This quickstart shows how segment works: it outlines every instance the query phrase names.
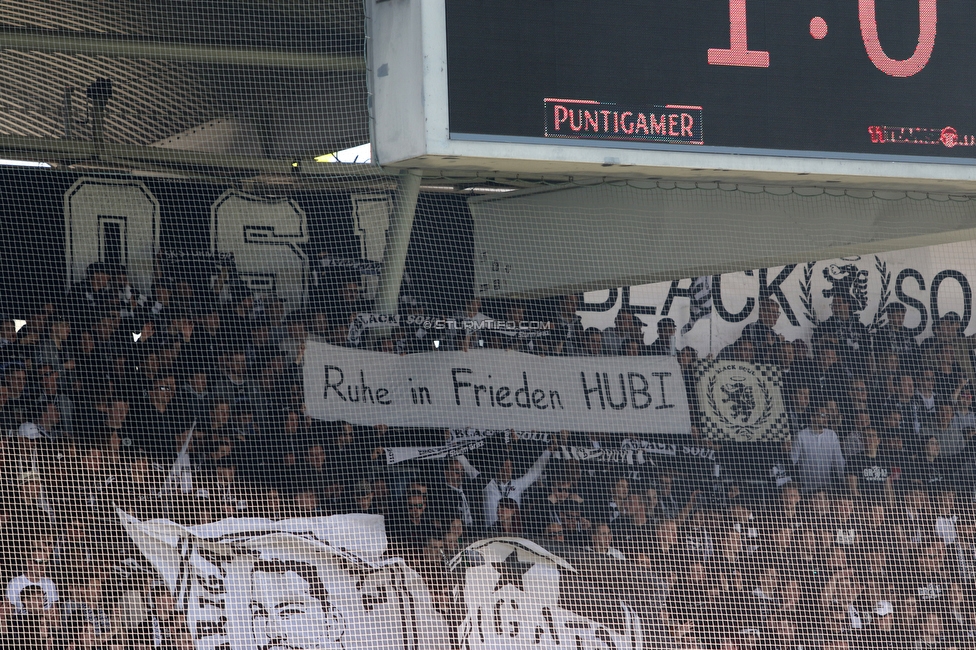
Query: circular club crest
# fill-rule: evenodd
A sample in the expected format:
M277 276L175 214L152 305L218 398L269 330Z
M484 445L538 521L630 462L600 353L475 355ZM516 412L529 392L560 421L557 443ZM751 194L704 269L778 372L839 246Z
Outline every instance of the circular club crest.
M891 300L892 275L886 261L875 255L872 271L870 261L856 256L825 262L810 262L802 267L802 277L799 284L800 299L806 320L815 326L821 321L814 303L819 295L830 301L836 294L847 297L853 316L874 331L885 324L887 312L886 307ZM876 274L877 280L870 280ZM870 316L870 323L864 320Z
M745 442L771 438L771 427L781 419L783 408L779 390L762 366L720 361L704 368L698 386L704 431L707 438L728 438Z

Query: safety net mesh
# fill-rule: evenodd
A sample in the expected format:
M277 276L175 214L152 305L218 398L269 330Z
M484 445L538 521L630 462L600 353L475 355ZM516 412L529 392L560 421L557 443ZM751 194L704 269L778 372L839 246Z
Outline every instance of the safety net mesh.
M0 5L0 149L0 224L0 641L7 648L236 650L639 648L962 648L976 640L976 559L974 505L976 338L972 299L976 246L965 237L924 237L972 226L974 209L969 197L648 181L617 182L391 171L366 163L369 135L363 3L358 0L71 2L24 0Z

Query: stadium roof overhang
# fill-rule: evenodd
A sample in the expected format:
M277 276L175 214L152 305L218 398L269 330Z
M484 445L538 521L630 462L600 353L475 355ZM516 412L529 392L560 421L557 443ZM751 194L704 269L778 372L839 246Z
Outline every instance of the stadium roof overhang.
M418 190L477 193L567 183L577 186L613 180L708 182L796 187L798 179L772 173L744 175L741 171L715 168L661 169L659 174L622 165L587 166L529 161L513 172L510 162L503 172L494 159L417 161L423 172L408 172L369 165L317 162L323 154L361 145L370 140L365 18L362 0L268 0L235 4L205 0L79 0L69 3L24 0L0 5L0 158L44 162L55 168L81 172L165 176L231 181L243 187L293 189L320 187L388 190L409 198L398 202L408 220ZM894 236L844 237L845 219L832 220L838 242L783 251L745 251L736 259L684 269L680 273L707 273L871 248L875 250L896 238L901 246L936 236L940 241L971 237L974 225L968 214L957 223L934 223ZM911 186L869 174L857 179L809 174L802 185L975 195L976 182L955 178L930 180ZM626 277L622 271L609 277L577 279L572 288L603 286L675 276L676 268L652 269ZM524 210L520 217L526 223L554 207L523 205L526 196L509 197ZM521 287L512 293L543 294L561 281L551 277L540 286ZM719 214L701 213L719 233L734 226ZM632 213L630 205L603 206L602 221L614 220L613 209ZM714 253L701 247L688 256L705 260Z
M90 173L98 171L221 179L279 187L368 182L381 187L400 171L369 166L315 162L320 155L364 144L370 140L365 45L367 38L362 0L268 0L244 3L216 3L211 0L149 0L145 2L81 0L70 3L25 0L0 6L0 158L34 160ZM471 159L422 161L425 188L435 191L528 187L571 181L642 178L796 185L795 180L774 173L745 175L732 169L635 169L625 165L586 166L527 161L514 173L509 160L503 172L495 161ZM845 179L813 174L803 184L888 189L907 189L884 178ZM949 179L928 181L917 190L976 194L976 182ZM99 100L98 80L111 80L111 92Z
M341 187L344 183L379 188L394 187L399 170L384 170L375 166L316 162L317 157L369 142L364 20L362 0L280 0L232 4L197 0L153 0L146 2L80 0L69 4L27 0L0 6L0 159L44 162L57 169L227 180L255 186L285 187ZM473 185L491 189L491 174L428 171L432 191L469 191ZM99 96L99 79L112 82L108 95ZM539 177L515 182L516 186L534 185Z
M238 4L171 0L51 3L40 0L23 0L0 8L0 158L46 162L55 168L183 175L293 183L309 176L333 177L363 173L343 166L313 163L316 156L368 141L362 6L360 0L325 0L310 3L287 0Z

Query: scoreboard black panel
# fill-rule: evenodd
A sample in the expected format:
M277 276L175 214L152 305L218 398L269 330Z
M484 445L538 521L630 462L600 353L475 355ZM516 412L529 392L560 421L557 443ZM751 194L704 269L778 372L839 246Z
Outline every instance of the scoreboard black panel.
M976 3L963 0L697 0L446 0L449 116L451 139L700 151L855 159L972 162L976 157L976 39Z

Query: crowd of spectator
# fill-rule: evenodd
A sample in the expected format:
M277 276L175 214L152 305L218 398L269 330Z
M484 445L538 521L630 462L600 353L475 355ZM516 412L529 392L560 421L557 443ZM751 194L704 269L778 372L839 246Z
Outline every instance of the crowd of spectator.
M759 317L718 358L778 366L792 431L784 440L753 442L695 440L709 454L677 455L634 466L569 461L554 453L563 447L639 447L674 441L648 435L561 431L545 436L494 436L468 455L389 465L386 448L445 445L452 432L313 421L305 412L301 367L307 337L398 353L483 347L565 356L635 355L674 356L687 375L694 432L698 416L691 378L698 354L678 345L674 321L658 319L654 342L646 345L641 318L625 309L606 330L581 327L575 296L562 297L543 332L405 328L378 336L349 336L367 307L357 282L344 277L317 296L309 309L286 314L281 300L255 297L239 281L158 274L150 297L133 290L122 267L94 263L65 300L43 304L23 322L0 316L0 461L0 538L5 599L0 609L0 636L9 648L190 648L193 643L172 597L122 530L115 508L143 520L164 517L188 526L234 517L286 518L352 513L383 514L391 553L405 557L426 581L437 607L455 629L464 611L456 597L463 577L448 571L446 562L479 537L522 537L566 558L579 572L565 577L560 597L566 607L612 626L623 602L639 612L653 647L870 648L944 648L976 645L976 514L973 503L976 415L972 412L973 340L963 336L959 316L946 313L921 345L904 327L905 307L891 303L884 327L872 332L859 323L844 295L834 296L831 316L817 326L810 341L787 341L774 330L780 315L776 301L761 299ZM453 319L485 320L480 302L474 299ZM514 302L503 307L502 320L525 322L525 306ZM422 304L406 299L403 312L423 313Z

